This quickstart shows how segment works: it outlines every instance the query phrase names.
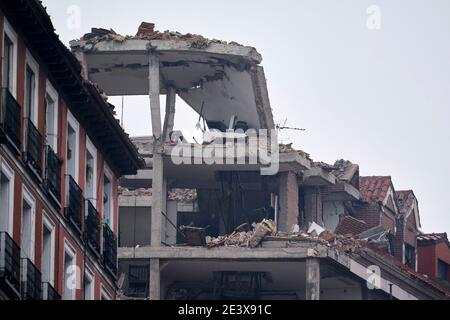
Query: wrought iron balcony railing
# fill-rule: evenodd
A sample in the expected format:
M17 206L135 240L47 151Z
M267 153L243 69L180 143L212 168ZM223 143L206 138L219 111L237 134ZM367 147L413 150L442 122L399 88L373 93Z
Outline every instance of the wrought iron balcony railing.
M46 146L46 157L45 180L45 187L47 191L55 201L59 204L61 203L61 171L62 161L56 154L50 146Z
M56 290L50 283L46 282L44 283L42 283L42 294L43 300L47 300L52 301L61 300L61 297Z
M106 269L115 277L117 274L117 238L116 236L107 224L103 224L103 263Z
M42 136L31 120L27 118L24 122L26 130L26 149L24 155L25 162L28 164L37 177L41 179L42 175L42 164L43 142L43 138Z
M4 232L0 232L0 281L2 286L5 286L5 290L9 291L17 300L20 296L20 248L14 241L8 233Z
M82 190L71 176L67 174L66 179L66 198L65 217L72 225L77 231L80 235L82 230L83 210L83 197Z
M1 94L0 113L0 138L1 142L8 142L13 148L16 153L20 154L21 147L20 138L21 119L20 110L20 106L12 95L7 88L2 88Z
M42 300L42 290L41 273L36 267L30 259L26 258L21 258L21 292L22 300Z
M85 234L85 242L95 255L99 258L101 253L100 244L101 220L100 215L90 201L86 199L85 211L86 209L85 230L84 228Z

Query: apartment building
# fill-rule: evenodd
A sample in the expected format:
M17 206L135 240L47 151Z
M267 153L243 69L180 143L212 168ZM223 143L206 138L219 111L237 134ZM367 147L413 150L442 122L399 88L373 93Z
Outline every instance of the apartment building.
M415 236L419 227L417 201L411 192L396 194L390 178L360 178L358 165L345 161L339 161L333 165L313 161L307 153L278 143L261 56L256 49L235 43L207 39L199 35L156 31L154 24L142 22L135 36L123 36L111 30L93 28L91 32L71 42L71 49L82 65L84 78L99 84L109 96L148 95L150 102L152 136L132 139L147 164L135 175L128 175L121 179L119 228L120 242L118 251L120 280L118 284L121 299L256 299L411 299L448 299L450 292L415 271L414 250L405 255L407 244L415 248ZM198 124L193 123L203 134L203 141L190 141L174 127L178 98L199 114ZM166 96L165 114L161 114L160 96Z
M0 111L0 168L1 172L0 207L0 299L49 300L66 299L106 300L116 298L118 211L118 178L123 175L136 173L142 163L134 147L114 117L112 105L108 104L94 84L81 78L81 65L55 34L51 21L39 0L6 0L0 2L0 49L2 60L0 71L2 85Z

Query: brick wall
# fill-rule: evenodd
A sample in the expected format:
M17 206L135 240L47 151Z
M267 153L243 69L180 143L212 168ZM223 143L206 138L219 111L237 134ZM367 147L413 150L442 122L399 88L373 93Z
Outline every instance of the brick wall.
M299 192L297 178L296 174L293 172L284 172L280 174L280 185L279 196L280 208L278 224L279 231L291 232L293 225L300 223L299 222Z

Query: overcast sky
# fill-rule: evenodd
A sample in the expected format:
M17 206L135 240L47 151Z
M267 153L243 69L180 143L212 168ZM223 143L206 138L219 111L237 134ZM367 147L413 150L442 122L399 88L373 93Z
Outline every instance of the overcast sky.
M201 34L207 37L236 42L255 47L262 54L275 121L289 126L306 128L306 132L283 132L283 142L293 142L295 147L310 153L314 160L332 163L337 159L344 158L360 165L361 175L392 175L396 190L413 189L418 198L423 232L450 232L450 172L449 127L450 108L450 0L388 0L384 1L346 0L289 0L190 1L180 0L165 1L131 0L44 0L57 31L65 44L89 31L91 27L113 28L117 33L134 35L141 21L154 22L159 31L169 30ZM124 127L132 135L150 135L148 98L125 98ZM193 135L198 116L180 104L175 124L186 136ZM68 13L73 5L80 10L80 28L76 28ZM119 116L121 99L115 98L111 102L116 103Z

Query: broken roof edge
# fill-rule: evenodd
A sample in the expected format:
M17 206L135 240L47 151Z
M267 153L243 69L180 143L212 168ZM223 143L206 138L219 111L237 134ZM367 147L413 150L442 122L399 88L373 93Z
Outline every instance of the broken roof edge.
M83 40L74 40L70 41L70 45L72 52L80 51L87 54L92 53L140 53L145 53L150 51L157 52L167 52L171 51L183 53L183 52L190 53L192 52L210 54L214 54L225 57L230 56L238 57L247 61L247 63L260 64L262 61L262 57L254 47L241 46L233 44L211 43L205 47L193 47L191 42L180 40L151 40L134 38L121 41L111 39L101 40L95 43Z

